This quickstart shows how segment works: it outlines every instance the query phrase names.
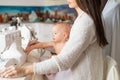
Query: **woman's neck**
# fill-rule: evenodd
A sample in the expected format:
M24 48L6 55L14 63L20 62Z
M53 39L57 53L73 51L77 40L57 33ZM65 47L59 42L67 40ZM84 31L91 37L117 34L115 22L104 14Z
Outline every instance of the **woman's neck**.
M78 7L76 8L75 8L77 12L78 15L82 13L82 10Z

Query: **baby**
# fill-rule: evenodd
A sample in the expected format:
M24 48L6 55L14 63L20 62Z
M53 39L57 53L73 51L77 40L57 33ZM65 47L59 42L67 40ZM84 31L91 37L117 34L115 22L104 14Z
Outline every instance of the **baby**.
M55 53L56 55L60 53L60 52L64 46L69 37L70 32L71 28L70 25L69 25L65 23L59 22L60 23L55 23L52 29L52 37L53 41L49 42L41 42L34 40L28 43L28 45L25 50L25 53L28 54L34 49L43 48L49 48L49 47L54 49L55 51ZM63 79L60 80L63 80L64 78L65 77L66 77L63 73L67 74L65 73L69 74L69 71L63 71L53 74L48 74L45 76L49 79L47 80L52 80L50 79L54 80L58 80L57 77L60 79L61 76L63 76ZM68 78L67 80L69 80Z

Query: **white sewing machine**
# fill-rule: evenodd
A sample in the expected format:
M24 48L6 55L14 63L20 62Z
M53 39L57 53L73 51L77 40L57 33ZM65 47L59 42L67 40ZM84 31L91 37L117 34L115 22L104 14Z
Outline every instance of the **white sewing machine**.
M2 70L6 67L7 67L11 65L23 65L26 61L26 55L22 49L21 44L21 31L20 30L16 30L14 31L9 31L4 33L0 33L0 43L1 41L0 46L0 70ZM26 80L26 77L21 77L21 79L19 80ZM6 80L4 79L2 79L0 77L0 80ZM10 79L6 79L7 80L8 80ZM15 80L17 80L16 78Z
M46 41L50 39L51 41L50 34L51 36L50 32L51 33L52 24L47 25L47 24L42 23L38 24L40 23L32 24L28 23L30 24L25 23L27 24L23 24L19 27L18 28L18 32L22 33L21 34L20 36L24 37L20 43L20 45L22 41L22 47L25 48L27 43L32 39L31 36L34 37L34 36L35 35L38 39L38 40L42 41ZM14 47L16 46L15 43L14 44L13 42L13 39L15 38L10 37L13 35L12 33L15 32L16 32L14 28L14 27L11 26L11 30L13 28L14 30L10 32L9 33L11 36L7 37L9 35L7 35L8 33L1 34L3 33L0 33L0 43L1 41L0 46L0 53L6 50L11 49L11 47L7 48L6 46L11 44L10 43L13 43L12 45L10 45ZM39 56L43 55L39 53L43 53L44 53L44 52L43 50L39 50L41 52L36 51L38 50L32 52L31 53L30 58L28 55L28 62L40 61L37 59L41 57ZM7 79L0 78L0 80L28 80L28 77L19 77L21 78ZM48 55L49 54L50 56L50 52L49 51L45 51L45 54L46 55ZM5 23L4 27L2 26L3 28L6 27L7 27L8 29L9 25L7 26ZM6 61L7 62L9 63L7 63L3 62L5 63L4 64L6 64L10 63L11 64L13 64L7 61L7 58ZM35 30L36 34L33 32L34 33L30 32L32 31ZM47 32L49 29L50 31L49 33ZM29 64L27 63L23 64L25 65ZM33 80L37 80L39 79L35 79ZM15 34L17 33L15 33L14 36L16 36ZM46 26L46 28L43 27ZM34 35L32 35L30 34L34 34ZM13 50L15 49L13 48L12 48ZM12 59L11 62L13 62ZM35 52L35 54L33 53ZM1 63L2 65L3 63Z
M22 49L21 44L21 32L19 30L15 30L17 31L8 32L4 34L1 34L0 37L2 39L1 43L2 41L2 45L0 45L2 47L0 53L1 53L0 56L0 65L6 66L9 65L7 66L12 65L23 65L25 63L26 59L26 55Z
M4 31L0 33L0 42L3 42L1 43L0 44L0 70L2 70L6 67L12 65L22 65L22 66L26 65L26 56L22 49L23 48L25 48L26 47L28 42L33 39L37 39L35 36L35 34L33 30L31 29L33 28L27 27L24 25L21 26L23 27L18 27L18 30L13 30L9 31L11 30ZM0 80L28 80L29 78L29 76L25 76L25 77L16 78L12 79L4 78L0 78ZM21 39L22 38L24 39Z

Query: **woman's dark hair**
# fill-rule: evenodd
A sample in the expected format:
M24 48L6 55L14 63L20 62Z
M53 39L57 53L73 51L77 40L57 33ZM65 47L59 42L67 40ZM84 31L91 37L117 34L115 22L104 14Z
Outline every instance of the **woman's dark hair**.
M96 30L97 40L100 46L103 47L108 44L108 43L105 36L104 29L101 17L102 12L101 11L101 0L76 0L79 7L85 12L92 17L93 20L95 25Z
M101 10L100 8L101 12L102 12L108 0L101 0Z

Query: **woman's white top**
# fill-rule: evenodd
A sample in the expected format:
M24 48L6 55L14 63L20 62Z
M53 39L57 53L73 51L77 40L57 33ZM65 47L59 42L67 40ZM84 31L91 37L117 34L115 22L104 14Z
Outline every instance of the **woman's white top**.
M70 69L71 71L71 79L76 80L103 80L103 61L102 50L100 46L98 44L96 40L96 36L94 23L90 16L89 17L86 13L82 12L77 18L74 23L71 29L70 36L70 37L60 54L50 59L46 60L42 62L36 63L34 63L34 73L37 74L41 74L54 73L60 71L67 70L65 69Z

